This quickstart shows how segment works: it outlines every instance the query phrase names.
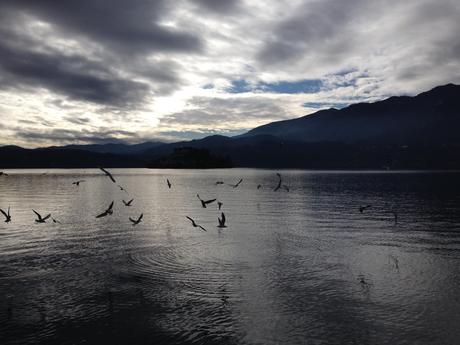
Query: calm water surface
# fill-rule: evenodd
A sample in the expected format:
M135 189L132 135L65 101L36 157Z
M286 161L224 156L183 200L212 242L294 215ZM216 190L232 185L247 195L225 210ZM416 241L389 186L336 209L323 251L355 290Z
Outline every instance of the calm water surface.
M116 179L130 194L122 191L96 169L80 170L9 170L9 176L0 176L0 208L11 206L12 223L0 222L0 344L397 344L458 344L460 337L460 186L458 173L374 173L283 171L283 176L291 191L273 191L277 178L274 171L243 169L221 170L170 170L112 169ZM217 198L222 201L229 228L217 229L218 210L215 203L204 210L196 197L197 192L204 199ZM35 224L32 207L43 214L49 213L62 223ZM113 216L95 219L113 199L115 203ZM136 217L144 212L144 221L134 228L127 217ZM238 188L214 184L217 180L235 184L241 176L244 180ZM207 232L191 227L187 214L206 228ZM367 203L373 206L361 214L357 208ZM135 199L132 207L125 207L121 200ZM78 187L71 185L77 179L87 180ZM392 210L398 210L398 223L394 223ZM173 183L169 190L165 178Z

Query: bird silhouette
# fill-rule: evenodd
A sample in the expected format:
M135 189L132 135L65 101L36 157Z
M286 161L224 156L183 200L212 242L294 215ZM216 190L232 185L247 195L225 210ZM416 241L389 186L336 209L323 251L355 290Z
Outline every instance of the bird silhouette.
M221 210L221 208L223 205L223 203L219 201L218 202L218 209Z
M185 217L190 220L192 222L192 226L195 227L197 227L204 231L208 231L205 228L195 222L191 217L187 216Z
M130 201L125 201L123 198L122 201L124 204L124 205L129 207L129 205L130 207L134 199L128 200Z
M278 191L281 188L282 184L282 178L280 173L277 173L277 175L279 179L277 186L274 189L274 191Z
M360 214L361 213L362 213L369 208L373 207L371 206L373 205L365 205L367 206L363 206L359 207Z
M137 220L133 219L130 216L129 219L133 224L132 225L134 226L140 223L143 217L143 213L141 213Z
M207 205L215 201L216 201L216 199L204 200L200 198L199 194L197 194L197 196L201 203L203 208L206 208Z
M222 211L221 216L221 218L218 217L218 227L220 228L224 228L227 226L225 225L226 219L225 215Z
M108 208L102 213L96 216L96 218L99 218L104 217L108 215L112 215L113 213L113 208L112 210L114 203L114 201L112 201Z
M234 188L237 188L241 183L243 181L242 177L236 184L230 184L228 185Z
M113 183L116 183L116 181L111 173L109 172L105 169L101 167L99 169L105 173L105 175L109 177Z
M170 181L168 180L170 179L165 180L167 181L168 188L170 189L172 185Z
M84 180L80 180L72 182L73 185L79 186L80 184L81 183L86 181Z
M127 193L128 193L121 185L117 185L121 191L123 191Z
M10 207L9 205L7 212L6 212L2 209L0 209L0 211L5 217L5 223L7 223L11 222Z
M48 216L42 217L37 211L33 210L32 211L37 215L37 219L34 221L37 223L45 223L47 219L51 217L51 214L46 215Z
M216 180L215 185L221 185L225 183L222 181L217 181Z
M8 176L8 174L4 172L0 172L0 176Z
M263 186L260 184L259 184L257 185L257 189L259 189Z

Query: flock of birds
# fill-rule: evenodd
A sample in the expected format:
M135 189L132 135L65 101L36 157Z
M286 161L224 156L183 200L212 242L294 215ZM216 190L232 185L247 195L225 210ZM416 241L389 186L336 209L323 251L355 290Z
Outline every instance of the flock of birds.
M32 209L36 216L35 223L45 223L49 218L55 223L61 223L57 219L53 218L50 213L43 217L37 210ZM215 198L206 200L202 199L198 193L197 197L203 208L207 208L207 206L217 201L218 210L221 211L223 203ZM277 172L278 181L276 185L272 190L276 192L282 189L288 192L290 191L290 187L284 183L281 174ZM125 188L118 184L114 176L109 171L101 167L99 168L113 183L117 184L118 188L128 194ZM112 201L107 208L96 216L96 218L102 218L113 214L114 201ZM223 211L217 219L218 223L217 228L226 228L226 217ZM12 217L10 211L10 206L6 211L0 208L0 211L5 218L5 222L8 223L12 221ZM136 218L128 217L133 226L138 225L143 220L143 212ZM192 227L207 231L204 227L196 222L193 218L186 216L187 219L190 220ZM123 204L127 207L131 206L134 200L132 197L130 200L126 200L122 199ZM359 212L363 213L368 209L372 207L372 205L367 205L359 207ZM242 177L236 184L227 184L236 189L243 181ZM392 212L395 225L398 221L398 215L394 209ZM85 180L78 180L71 183L78 187L80 184L85 182ZM169 179L166 179L166 183L169 189L172 189L172 184ZM214 185L221 185L225 184L224 181L217 181ZM4 172L0 172L0 176L8 176L8 174ZM258 184L256 189L260 189L262 185Z

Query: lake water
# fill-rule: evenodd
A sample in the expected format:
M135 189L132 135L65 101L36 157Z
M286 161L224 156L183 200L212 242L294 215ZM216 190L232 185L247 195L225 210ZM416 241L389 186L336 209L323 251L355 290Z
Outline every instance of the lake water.
M458 344L460 337L460 186L458 173L390 172L332 172L280 171L290 190L272 191L277 183L276 171L248 169L212 170L180 170L112 169L115 178L129 193L122 191L97 169L80 170L8 170L9 176L0 176L0 208L11 206L12 223L0 222L0 344L398 344ZM222 203L229 227L217 229L219 211L215 202L204 209L196 196L198 192L203 199L218 198ZM62 223L35 224L32 208L43 214L49 213ZM113 201L114 215L95 219ZM142 223L133 227L127 217L136 218L141 213L145 214ZM236 188L226 185L215 185L216 180L235 184L241 177L244 181ZM194 218L207 232L194 228L186 216ZM123 206L121 199L134 199L132 207ZM360 214L359 207L368 204L373 206ZM77 187L71 183L80 179L87 180ZM173 183L170 190L166 183L166 177ZM393 214L397 210L397 224Z

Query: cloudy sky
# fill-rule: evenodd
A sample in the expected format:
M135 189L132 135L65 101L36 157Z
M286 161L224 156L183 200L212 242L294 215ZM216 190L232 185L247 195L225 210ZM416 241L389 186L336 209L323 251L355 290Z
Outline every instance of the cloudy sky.
M31 147L72 143L135 142L158 139L167 140L198 138L214 133L232 135L271 121L302 116L326 107L341 107L361 101L375 101L392 95L415 94L441 84L460 83L460 0L261 0L73 0L0 0L0 145L11 144Z

